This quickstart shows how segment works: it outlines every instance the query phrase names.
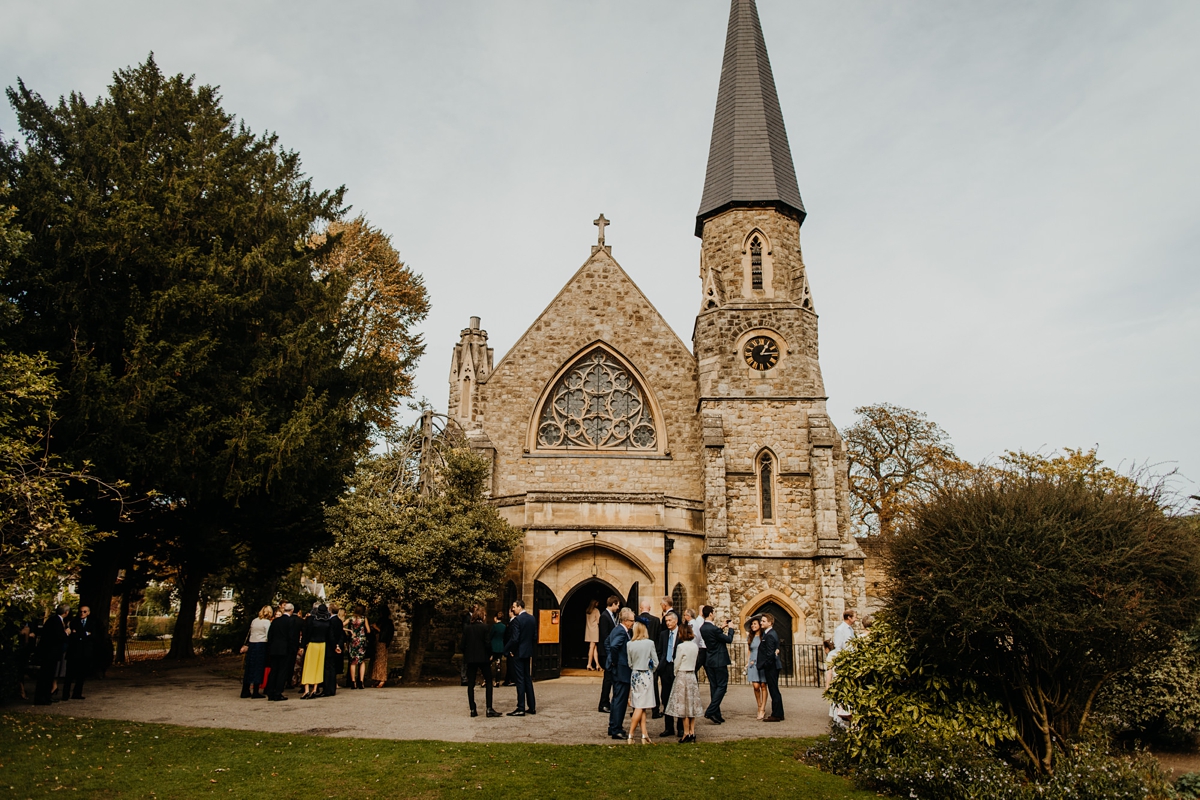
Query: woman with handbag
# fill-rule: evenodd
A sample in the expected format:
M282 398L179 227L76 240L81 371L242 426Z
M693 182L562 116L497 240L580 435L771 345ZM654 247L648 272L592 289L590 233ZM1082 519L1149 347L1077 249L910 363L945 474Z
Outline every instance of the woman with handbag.
M240 697L258 699L265 696L258 691L265 685L265 671L267 656L267 637L274 612L270 604L261 608L256 618L251 623L247 638L240 651L245 656L242 691Z

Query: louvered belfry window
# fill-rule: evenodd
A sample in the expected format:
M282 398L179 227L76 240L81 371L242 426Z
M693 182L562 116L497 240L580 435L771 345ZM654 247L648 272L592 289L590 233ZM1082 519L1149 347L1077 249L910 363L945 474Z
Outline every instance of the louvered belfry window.
M763 290L762 248L761 240L756 235L751 241L750 247L751 261L752 288L756 290Z
M658 443L656 427L645 392L628 370L615 358L602 348L596 348L582 357L563 374L554 386L541 411L537 433L537 449L619 450L656 451Z

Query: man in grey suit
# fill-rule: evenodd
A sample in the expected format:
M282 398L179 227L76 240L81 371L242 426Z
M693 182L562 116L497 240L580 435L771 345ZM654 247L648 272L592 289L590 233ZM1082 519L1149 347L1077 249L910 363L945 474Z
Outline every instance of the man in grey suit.
M518 599L514 601L511 607L513 618L506 649L512 661L517 693L517 707L508 716L536 715L536 704L533 686L532 665L537 636L535 619L526 609L523 601Z
M729 619L719 629L713 622L714 609L706 604L702 609L702 616L705 621L701 627L701 632L706 648L704 667L710 686L710 704L705 712L705 717L715 724L723 724L724 720L721 710L721 703L726 693L728 684L728 669L731 662L728 652L727 645L733 641L733 634L729 629Z

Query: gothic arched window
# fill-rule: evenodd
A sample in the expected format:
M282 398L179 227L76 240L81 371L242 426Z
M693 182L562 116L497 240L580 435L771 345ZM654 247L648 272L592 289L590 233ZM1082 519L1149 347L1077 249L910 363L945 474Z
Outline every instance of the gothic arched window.
M677 583L672 592L671 596L673 607L677 614L681 624L683 620L683 613L687 606L687 593L685 588L681 583Z
M774 522L774 512L773 461L769 452L763 452L758 459L759 494L761 518L764 523Z
M750 245L751 264L752 288L758 290L763 289L763 276L762 243L760 239L757 235L752 238Z
M613 355L603 348L596 347L572 364L558 379L545 400L538 419L536 446L540 449L616 450L654 451L658 449L659 439L647 394L627 368Z

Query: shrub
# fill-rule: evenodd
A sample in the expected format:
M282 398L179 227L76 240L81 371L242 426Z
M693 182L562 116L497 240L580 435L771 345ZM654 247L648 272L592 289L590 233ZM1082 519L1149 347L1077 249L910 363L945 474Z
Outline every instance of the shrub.
M1200 773L1196 772L1191 772L1185 774L1179 778L1175 785L1176 796L1182 800L1194 800L1200 798Z
M914 730L892 740L889 753L874 748L851 757L850 739L844 731L833 729L828 739L808 750L803 757L808 763L852 778L862 787L913 800L1134 800L1165 800L1176 796L1154 758L1142 752L1131 756L1109 754L1100 743L1084 742L1060 756L1055 773L1032 780L981 742L968 738L957 740L933 740Z
M1170 646L1174 633L1190 629L1200 613L1200 544L1184 523L1165 514L1157 493L1130 482L1096 483L1071 475L1011 472L982 472L971 483L942 492L913 511L910 523L892 541L887 559L891 619L900 634L912 640L921 662L937 664L944 673L975 682L983 695L1003 701L1015 723L1017 739L1033 773L1052 773L1059 743L1077 740L1086 726L1096 694L1112 676L1126 671Z
M1176 639L1171 649L1157 656L1145 659L1129 671L1115 678L1103 691L1098 702L1099 712L1112 721L1117 732L1135 737L1146 743L1175 747L1192 745L1200 729L1200 633L1194 631Z
M1017 737L1013 721L1001 703L984 695L974 681L948 675L918 657L911 643L898 634L885 615L874 626L870 636L855 640L855 645L838 655L833 662L836 674L826 694L827 698L849 710L852 716L844 737L851 756L899 753L915 735L929 743L943 743L967 740L991 747L1003 742L1011 742Z

